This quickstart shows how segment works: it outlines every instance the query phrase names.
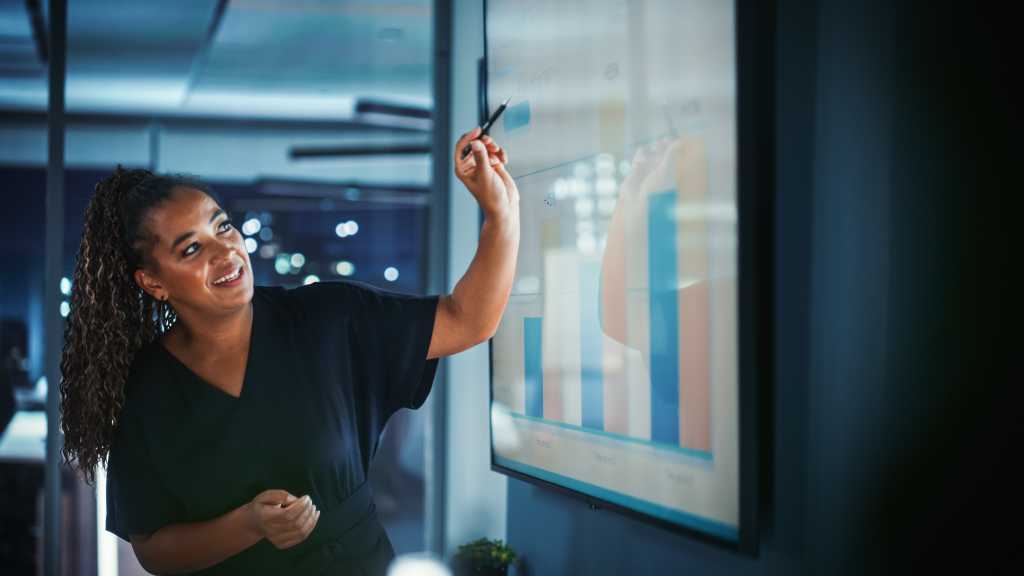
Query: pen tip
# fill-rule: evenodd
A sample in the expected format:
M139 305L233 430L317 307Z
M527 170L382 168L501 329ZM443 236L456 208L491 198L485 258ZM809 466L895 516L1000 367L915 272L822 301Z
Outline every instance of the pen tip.
M507 97L502 104L502 105L506 105L510 102L511 98L512 97Z

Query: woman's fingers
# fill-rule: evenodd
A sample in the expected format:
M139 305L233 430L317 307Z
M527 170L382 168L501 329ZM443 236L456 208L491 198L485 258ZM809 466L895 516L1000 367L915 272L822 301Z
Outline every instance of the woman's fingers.
M490 136L486 135L479 139L479 141L485 144L491 166L498 162L503 163L507 163L507 157L504 149L492 140ZM474 161L473 166L477 165Z
M287 506L284 513L283 518L286 522L293 522L301 516L312 504L310 497L307 495Z
M477 186L491 177L488 173L498 166L508 162L507 152L489 135L481 135L481 127L477 127L461 136L456 145L454 161L456 174L471 191ZM467 146L471 152L463 158L462 152Z
M504 149L495 142L490 135L484 135L479 140L486 145L489 156L498 156L502 163L507 163L507 159L505 156Z
M475 166L484 166L489 164L489 156L486 145L478 141L471 141L472 155L475 160Z
M478 136L482 130L479 126L462 135L456 144L455 149L457 156L455 157L461 157L462 149L472 140Z
M489 154L493 155L497 154L501 151L501 147L488 135L485 135L479 139L486 145Z
M302 511L302 514L293 522L289 524L287 529L282 532L279 536L278 546L281 548L287 548L295 545L307 538L317 523L319 516L319 511L315 506L311 505Z
M504 184L510 201L518 201L518 189L513 179L506 169L504 164L497 164L494 169Z
M308 494L300 498L296 498L284 506L277 505L267 506L261 510L261 523L264 527L264 535L279 549L286 549L306 539L315 527L321 514Z
M462 135L455 145L454 156L457 168L463 163L472 157L471 153L463 156L463 150L481 134L482 130L479 126Z
M304 512L294 521L287 535L290 539L302 539L308 534L307 527L310 521L314 517L315 511L315 507L311 505L302 511Z
M284 490L275 490L267 490L261 493L254 498L255 501L260 504L279 504L284 505L292 502L297 498Z
M286 540L301 532L301 527L305 522L308 515L315 511L315 507L307 495L285 508L278 516L273 523L274 529L278 534L280 540Z
M303 532L304 536L308 536L313 530L318 522L320 515L320 510L315 510L315 512L309 516L303 528Z
M508 160L507 153L505 149L498 147L496 151L490 151L490 164L493 166L497 164L507 164Z
M309 517L314 513L316 509L314 505L310 501L310 503L295 520L294 525L300 532L302 528L308 520Z

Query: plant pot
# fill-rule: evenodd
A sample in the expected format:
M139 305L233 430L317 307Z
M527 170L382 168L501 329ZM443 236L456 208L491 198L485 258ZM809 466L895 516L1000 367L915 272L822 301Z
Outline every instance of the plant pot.
M456 559L453 565L453 576L508 576L508 566L497 567L487 566L475 566L468 560Z

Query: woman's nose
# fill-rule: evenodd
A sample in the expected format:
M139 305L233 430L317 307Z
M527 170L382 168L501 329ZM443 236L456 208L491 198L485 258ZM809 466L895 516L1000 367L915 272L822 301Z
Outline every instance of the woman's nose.
M222 262L231 259L233 254L237 252L236 246L230 242L225 240L220 240L217 244L217 248L215 256L215 262Z

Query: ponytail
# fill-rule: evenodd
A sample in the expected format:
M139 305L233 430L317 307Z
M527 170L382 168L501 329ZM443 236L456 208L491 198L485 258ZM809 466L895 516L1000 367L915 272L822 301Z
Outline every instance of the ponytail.
M64 462L74 462L88 484L94 484L96 465L106 461L125 397L125 386L130 366L138 350L158 337L172 326L177 318L171 306L154 298L139 287L133 279L134 270L148 263L153 240L144 224L148 211L168 198L178 186L200 189L217 199L205 184L182 176L159 176L147 170L126 170L119 165L112 175L99 182L86 210L84 227L74 269L70 311L65 325L60 384Z

